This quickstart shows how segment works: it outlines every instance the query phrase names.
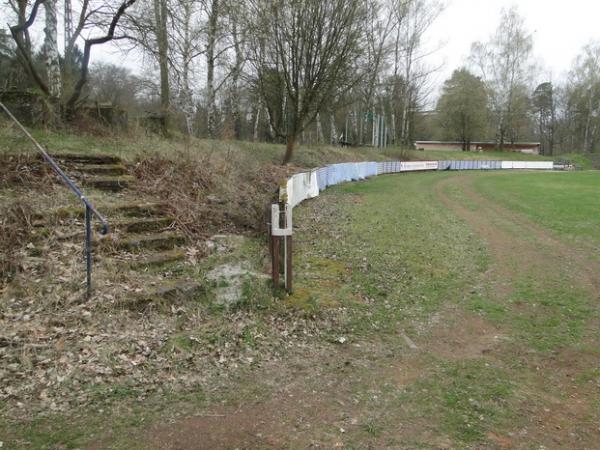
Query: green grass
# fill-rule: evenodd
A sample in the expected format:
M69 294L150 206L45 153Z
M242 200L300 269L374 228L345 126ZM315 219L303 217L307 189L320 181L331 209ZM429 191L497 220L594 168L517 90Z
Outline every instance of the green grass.
M486 176L477 178L475 185L478 190L491 199L509 208L524 214L541 226L551 230L564 238L585 241L590 240L600 245L600 172L588 172L552 173L528 173L512 174L508 176Z
M585 170L589 170L594 169L594 165L591 157L580 153L564 153L562 154L558 154L553 158L557 161L562 160L571 162L578 169Z
M299 253L297 266L310 268L298 274L297 286L301 289L319 290L314 281L315 276L334 278L339 284L339 303L348 304L347 300L358 296L375 299L376 303L364 305L359 302L349 304L358 311L351 327L355 332L367 335L375 330L395 332L399 323L431 314L449 297L459 296L471 281L468 274L476 274L485 269L485 255L479 242L451 213L440 208L430 187L433 182L449 175L436 173L378 177L368 182L347 184L325 191L325 196L342 201L350 195L362 197L360 204L348 206L342 213L336 209L332 214L338 215L337 223L328 223L324 236L319 238L318 247ZM331 261L333 256L342 269L330 265L324 273L324 264L318 264L318 260ZM330 234L343 235L343 239L326 239ZM307 211L300 208L296 215L302 217Z
M514 390L514 385L507 371L488 364L481 360L474 360L449 363L442 365L439 371L433 376L416 384L408 397L410 401L423 402L423 404L432 407L431 414L440 416L443 429L457 440L466 443L481 441L485 439L485 432L494 430L501 426L506 426L508 420L514 416L507 402Z

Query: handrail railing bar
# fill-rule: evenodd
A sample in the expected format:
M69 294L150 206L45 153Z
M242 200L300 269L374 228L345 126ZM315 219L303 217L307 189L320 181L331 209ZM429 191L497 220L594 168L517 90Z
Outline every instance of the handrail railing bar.
M85 207L85 223L86 231L85 242L87 286L87 297L91 297L92 287L92 229L91 222L94 215L102 224L101 234L107 234L109 230L109 226L107 221L95 208L84 195L77 185L66 175L54 160L20 122L16 118L4 104L0 101L0 106L12 120L22 131L41 153L44 159L83 203Z
M96 209L89 201L77 186L63 171L54 160L20 122L16 118L1 101L0 106L17 125L21 130L36 147L40 152L45 160L75 194L85 205L102 224L101 234L107 234L109 230L109 226L107 221L102 214L99 213Z

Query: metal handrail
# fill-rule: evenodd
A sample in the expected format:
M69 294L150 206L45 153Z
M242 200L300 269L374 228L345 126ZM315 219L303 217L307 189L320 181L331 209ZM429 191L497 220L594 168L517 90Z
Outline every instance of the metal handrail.
M102 224L101 234L106 235L109 231L109 224L105 217L97 211L97 210L84 195L81 190L63 171L54 160L38 142L16 118L4 104L0 101L0 106L12 121L16 124L42 155L44 159L59 176L75 195L81 200L85 207L85 214L86 236L85 242L86 262L87 286L87 297L91 297L92 287L92 280L91 276L92 268L92 231L91 222L94 215Z

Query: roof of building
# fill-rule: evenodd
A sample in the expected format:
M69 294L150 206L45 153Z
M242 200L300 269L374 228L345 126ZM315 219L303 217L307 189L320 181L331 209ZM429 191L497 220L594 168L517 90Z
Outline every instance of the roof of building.
M462 145L464 141L415 141L416 144L451 144ZM541 145L541 142L516 142L512 143L505 143L506 146L513 145ZM498 144L494 141L471 141L470 144L475 145L480 144L484 144L488 145L493 144Z

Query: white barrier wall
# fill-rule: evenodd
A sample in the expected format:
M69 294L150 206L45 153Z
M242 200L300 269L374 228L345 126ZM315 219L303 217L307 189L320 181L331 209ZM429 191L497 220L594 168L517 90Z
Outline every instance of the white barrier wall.
M402 161L400 167L400 171L404 172L405 171L417 171L438 170L438 161L408 161L406 162Z
M286 201L292 208L303 201L309 198L313 198L319 196L319 189L317 181L317 171L312 171L310 172L300 173L292 176L287 182L285 188Z
M518 169L541 170L552 170L554 167L554 163L551 161L502 161L502 169Z
M553 161L498 161L472 160L457 160L455 161L403 161L344 163L330 165L307 172L294 175L281 185L279 200L293 208L306 199L317 197L321 191L330 186L383 174L406 172L413 172L439 170L463 170L516 169L541 170L551 170L555 167Z
M408 161L345 163L330 165L303 173L296 174L281 184L279 194L279 203L271 204L271 230L272 272L274 286L279 287L280 262L280 243L283 238L283 254L285 281L285 288L290 293L292 289L292 212L293 208L306 199L317 197L320 191L330 186L383 174L440 170L470 170L511 169L529 169L552 170L554 166L553 162L545 161L492 161L460 161Z

